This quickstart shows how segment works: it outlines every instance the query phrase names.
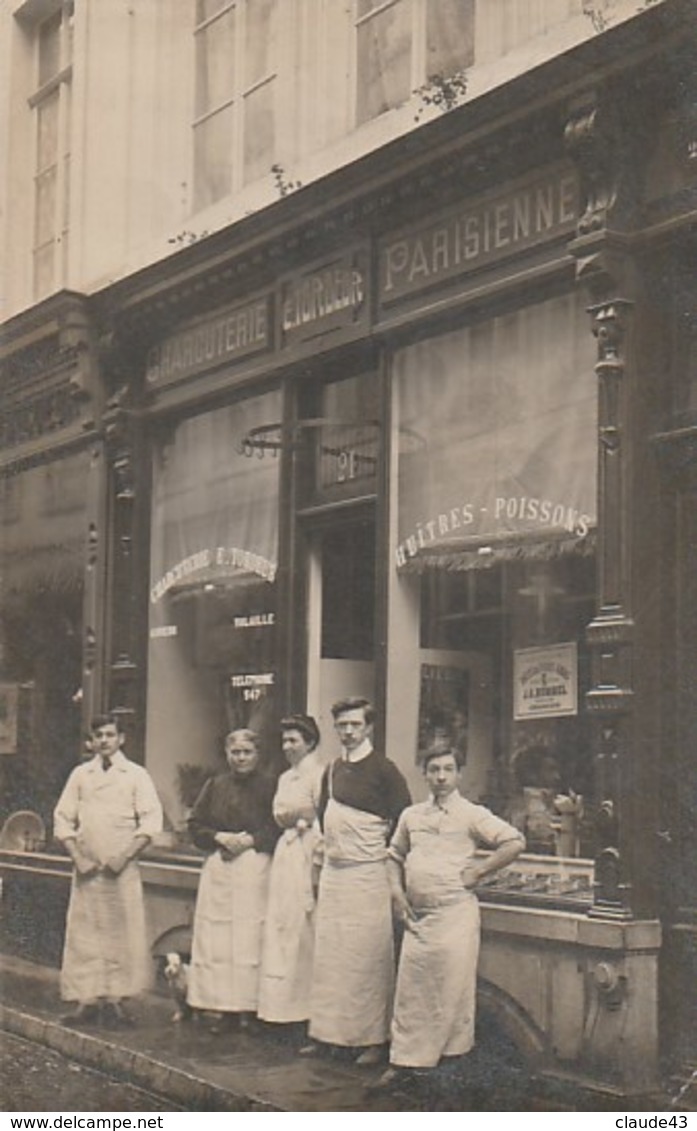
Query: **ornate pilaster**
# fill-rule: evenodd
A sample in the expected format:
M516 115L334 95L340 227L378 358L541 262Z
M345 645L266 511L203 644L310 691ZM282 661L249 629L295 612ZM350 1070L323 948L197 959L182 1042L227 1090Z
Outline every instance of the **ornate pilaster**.
M111 535L109 565L109 635L108 707L121 716L124 730L128 736L131 754L137 756L142 747L145 696L143 599L147 578L147 558L141 534L142 513L146 494L142 466L142 428L140 414L132 405L130 391L124 386L109 400L103 419L108 469L108 490Z
M598 526L597 612L586 633L591 652L592 685L587 697L587 708L594 718L594 757L597 806L596 834L595 914L622 918L630 916L630 884L625 872L622 850L622 770L631 754L629 724L633 698L631 662L634 624L629 613L628 577L629 529L625 519L626 402L625 343L633 304L624 299L614 299L590 307L594 333L599 347L595 370L598 383Z
M596 871L593 916L630 918L632 885L627 851L626 781L632 756L634 624L631 613L631 534L627 464L629 433L628 349L634 313L634 274L631 256L631 227L640 190L640 150L643 133L636 114L616 92L590 90L571 104L564 138L580 173L582 210L570 249L576 260L576 281L588 290L592 331L597 343L596 377L598 392L598 553L596 613L586 632L591 655L591 686L586 702L591 717L595 788ZM622 121L628 112L632 114L632 124Z

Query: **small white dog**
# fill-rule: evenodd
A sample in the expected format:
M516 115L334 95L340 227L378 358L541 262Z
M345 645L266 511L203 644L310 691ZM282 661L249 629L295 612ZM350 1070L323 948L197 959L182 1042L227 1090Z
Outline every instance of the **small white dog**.
M187 990L189 966L183 962L181 955L175 951L165 954L165 964L163 970L164 976L168 984L170 994L176 1006L176 1010L171 1019L174 1022L180 1022L190 1019L192 1011L187 1002Z

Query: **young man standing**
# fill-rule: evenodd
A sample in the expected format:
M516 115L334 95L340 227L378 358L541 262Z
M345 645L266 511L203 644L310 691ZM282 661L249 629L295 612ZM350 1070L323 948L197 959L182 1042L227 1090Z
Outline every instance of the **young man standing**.
M137 857L162 827L162 809L151 779L144 768L129 761L121 749L125 739L115 715L101 715L92 720L93 757L73 769L57 805L54 816L54 834L64 845L74 864L61 975L61 992L64 1000L76 1003L74 1011L63 1018L65 1024L86 1024L102 1022L108 1025L131 1023L122 1001L141 992L147 984L147 947L142 889Z
M469 1052L474 1042L476 976L480 938L479 904L473 889L480 880L512 862L524 848L524 839L519 831L484 808L465 799L458 791L460 768L455 752L438 750L426 755L423 770L431 795L428 800L404 809L389 848L388 869L396 915L404 922L405 930L399 967L391 1035L390 1065L378 1083L386 1086L403 1072L436 1067L443 1056L458 1056ZM479 846L493 848L490 855L477 861L475 851Z
M378 1063L388 1037L394 984L394 948L390 891L387 873L387 844L400 813L411 802L407 785L396 765L372 747L373 705L359 697L335 702L332 713L343 754L326 769L322 784L318 811L324 838L324 860L318 894L313 981L310 1008L309 1036L312 1040L358 1050L357 1064L368 1065ZM313 1044L300 1051L308 1054L316 1049Z

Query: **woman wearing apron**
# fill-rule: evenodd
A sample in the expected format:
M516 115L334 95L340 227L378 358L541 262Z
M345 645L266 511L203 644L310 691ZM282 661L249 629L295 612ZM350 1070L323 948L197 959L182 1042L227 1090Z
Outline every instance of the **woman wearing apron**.
M188 984L188 1004L197 1009L212 1011L219 1015L211 1028L214 1033L229 1028L236 1014L243 1025L257 1008L262 935L266 906L271 857L279 832L272 814L274 782L261 772L258 735L249 729L230 732L224 743L229 771L208 781L195 804L188 824L194 844L209 853L201 874L194 920L192 953Z

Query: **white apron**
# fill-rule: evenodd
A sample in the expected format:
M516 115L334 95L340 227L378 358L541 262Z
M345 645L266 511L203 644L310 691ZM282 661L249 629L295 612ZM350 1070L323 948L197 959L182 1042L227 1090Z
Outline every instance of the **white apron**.
M309 1018L313 963L315 920L315 901L312 890L311 877L313 851L319 834L311 828L301 833L296 827L285 830L276 847L271 870L259 994L258 1016L265 1020L280 1023L304 1021Z
M148 980L146 930L139 864L132 862L116 878L103 872L86 879L74 872L66 928L66 937L61 973L61 996L68 1001L90 1001L100 997L122 998L138 995L146 986Z
M462 1055L473 1047L476 999L476 976L480 937L480 916L478 900L473 893L465 892L457 901L421 910L416 921L405 930L400 959L391 1036L390 1063L404 1067L435 1067L442 1056Z
M197 897L187 999L191 1007L226 1012L255 1011L257 1007L260 954L270 863L270 856L250 849L230 860L223 859L217 851L207 858L202 870Z
M358 1047L385 1043L388 1039L395 977L393 931L390 894L386 866L386 838L390 824L378 816L346 806L330 798L324 815L325 861L321 877L317 910L314 975L311 1002L309 1035L317 1040L337 1045Z
M101 997L121 998L139 994L149 983L149 961L141 880L138 862L131 861L117 877L103 871L88 877L73 874L61 974L61 995L65 1000L86 1002ZM154 835L161 826L161 810L152 782L142 768L129 762L120 753L108 773L103 772L98 758L73 770L56 810L55 823L56 835L63 838L74 834L78 847L102 867L110 857L129 849L136 834Z

